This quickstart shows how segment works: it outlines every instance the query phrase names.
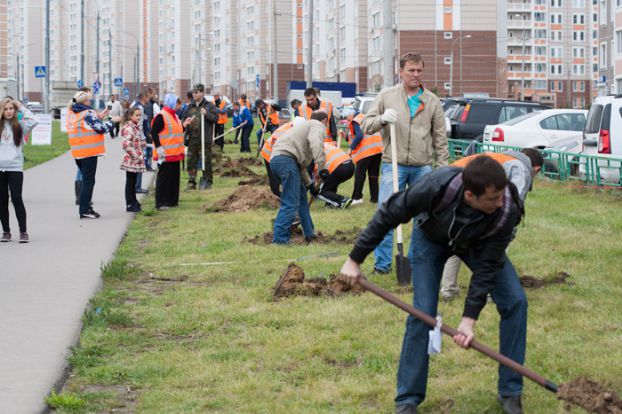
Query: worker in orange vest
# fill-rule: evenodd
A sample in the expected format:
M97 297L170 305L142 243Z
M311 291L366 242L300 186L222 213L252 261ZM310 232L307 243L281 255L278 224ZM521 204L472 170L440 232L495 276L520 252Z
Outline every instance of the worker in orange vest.
M214 144L218 145L222 151L224 148L224 136L222 136L224 133L224 127L228 120L228 112L226 108L226 102L219 93L214 93L214 97L213 102L219 114L217 122L215 126L214 137L220 137L215 139Z
M275 103L258 99L257 98L255 105L258 117L260 121L259 128L256 134L259 147L263 146L262 139L263 133L264 131L272 133L279 127L278 113L281 109L279 105Z
M304 91L305 102L300 105L299 110L299 115L307 120L310 119L312 112L318 110L326 112L328 116L328 125L326 133L326 142L328 142L336 140L337 134L337 130L335 120L333 116L333 105L328 101L321 101L319 98L320 93L318 89L311 87Z
M251 104L249 100L247 99L247 95L245 94L241 94L239 99L238 102L240 105L240 107L247 107L250 111L251 107Z
M336 146L336 143L330 143L324 142L324 151L326 160L325 165L325 169L319 172L319 176L324 181L320 188L318 198L326 202L326 207L346 209L351 205L353 199L337 194L338 186L342 183L348 180L354 175L355 169L352 159L342 150Z
M279 111L279 126L265 142L261 150L261 155L264 161L269 181L269 185L272 192L274 194L279 198L281 194L278 180L270 169L270 159L272 151L272 147L279 137L283 135L287 131L292 128L293 124L291 121L291 114L287 111Z
M78 91L74 96L68 107L67 128L71 153L82 175L82 184L80 188L79 213L80 219L94 219L99 218L100 214L94 211L91 204L97 166L98 156L105 155L104 134L112 132L114 122L121 122L121 116L112 116L112 122L102 121L108 114L108 108L97 114L91 106L92 95L85 91Z

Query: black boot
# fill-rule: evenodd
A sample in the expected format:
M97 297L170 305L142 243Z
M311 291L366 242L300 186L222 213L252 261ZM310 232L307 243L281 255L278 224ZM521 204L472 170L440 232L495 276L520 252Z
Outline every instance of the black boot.
M80 204L81 182L82 183L81 181L76 181L74 182L75 200L75 204L78 205Z

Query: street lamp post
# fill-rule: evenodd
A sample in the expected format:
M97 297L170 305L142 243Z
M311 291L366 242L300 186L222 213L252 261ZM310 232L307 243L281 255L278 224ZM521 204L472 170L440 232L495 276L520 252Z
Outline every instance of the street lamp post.
M463 35L458 37L452 42L451 51L450 71L449 90L449 96L452 96L454 91L453 84L453 73L454 51L454 47L458 40L463 39L467 39L472 37L472 35L468 34L467 35Z

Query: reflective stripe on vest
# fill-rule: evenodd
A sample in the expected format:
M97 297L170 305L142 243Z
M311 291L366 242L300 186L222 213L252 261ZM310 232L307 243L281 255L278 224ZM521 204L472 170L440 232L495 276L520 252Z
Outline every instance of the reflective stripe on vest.
M511 161L516 161L516 158L506 154L498 153L486 152L484 153L471 155L460 159L451 164L453 166L464 168L467 164L477 157L482 155L486 155L490 157L502 165L506 162Z
M69 110L67 118L67 129L72 156L76 159L86 158L100 155L105 153L104 134L100 134L93 130L85 121L85 116L90 111L83 111L76 114L73 111Z
M225 112L225 114L219 114L218 117L217 124L225 124L228 120L228 116ZM219 106L217 107L221 110L224 109L226 105L224 99L221 99L221 102ZM215 101L211 101L214 103L215 105Z
M327 113L328 117L328 124L326 128L326 137L325 142L332 141L332 137L329 126L332 115L333 110L332 103L325 101L320 101L320 105L318 109ZM307 119L307 120L311 119L311 115L314 110L309 107L305 101L300 107L300 115Z
M325 168L330 172L328 173L333 173L336 168L343 163L351 159L345 152L333 145L329 144L324 144L324 151L326 159L325 164Z
M370 135L364 134L363 138L357 147L352 152L352 160L356 163L362 159L375 155L383 153L384 146L382 141L382 137L380 134ZM352 126L352 122L356 122L360 126L365 114L359 113L350 124L350 130L354 136L354 130Z
M160 134L159 137L160 143L165 152L165 157L180 155L184 154L184 144L183 146L184 137L183 128L181 124L170 114L165 110L164 110L159 113L163 116L164 123L164 127L162 131L167 131L167 134Z
M274 132L269 139L265 141L261 151L262 156L269 164L273 145L279 137L283 135L283 133L293 127L293 123L289 123L281 126L276 130Z
M244 101L241 99L239 99L240 108L245 106L249 109L251 108L250 103L248 100Z

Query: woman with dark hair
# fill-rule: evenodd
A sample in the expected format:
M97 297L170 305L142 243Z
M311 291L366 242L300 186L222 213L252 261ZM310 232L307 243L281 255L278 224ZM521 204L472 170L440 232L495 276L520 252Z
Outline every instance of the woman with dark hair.
M127 212L141 212L141 206L136 197L136 188L137 174L146 171L143 155L143 149L147 146L146 141L142 139L142 134L140 122L142 114L140 107L133 107L124 113L121 130L122 147L125 152L120 168L126 172L125 196Z
M24 139L36 124L33 114L21 102L8 98L0 100L0 219L3 231L0 242L7 242L11 241L8 204L9 200L9 192L16 214L20 231L19 243L27 243L29 239L26 223L26 212L22 198L23 174L23 166L24 160L23 151Z

